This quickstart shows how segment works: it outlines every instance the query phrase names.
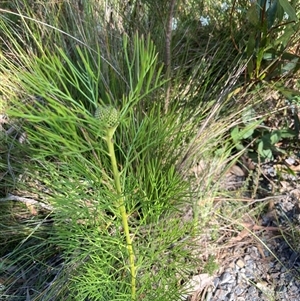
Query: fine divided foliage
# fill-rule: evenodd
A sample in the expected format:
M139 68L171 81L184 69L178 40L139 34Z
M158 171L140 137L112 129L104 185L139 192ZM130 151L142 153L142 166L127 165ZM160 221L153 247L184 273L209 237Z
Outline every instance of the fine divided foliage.
M253 160L273 159L282 139L295 139L299 133L299 123L295 115L293 125L274 129L270 115L285 106L281 95L289 95L288 102L295 104L299 99L294 84L286 80L299 71L299 55L296 50L299 27L296 5L285 0L277 1L266 11L266 1L257 1L257 5L235 0L228 8L206 1L139 1L50 1L46 3L13 0L0 5L0 194L0 300L76 300L80 301L115 300L140 300L179 301L189 294L189 277L202 272L213 273L218 267L213 243L216 239L211 230L216 219L214 201L222 192L227 171L245 154L254 153ZM264 99L271 89L280 94L270 107ZM210 236L211 247L203 245L203 237ZM241 22L246 15L250 18L244 28ZM203 24L203 15L211 21L207 26ZM203 257L204 249L212 254Z

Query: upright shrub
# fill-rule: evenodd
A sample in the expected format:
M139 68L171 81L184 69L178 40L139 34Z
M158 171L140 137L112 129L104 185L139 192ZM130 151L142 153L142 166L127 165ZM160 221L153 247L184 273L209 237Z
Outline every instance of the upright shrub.
M162 83L155 49L150 39L136 37L132 46L125 37L122 45L125 55L124 70L104 74L111 64L102 58L100 50L90 52L79 46L73 53L82 60L74 63L71 57L61 47L51 52L37 44L42 53L28 55L21 47L15 49L19 55L19 66L3 57L5 64L0 68L4 74L9 68L15 72L10 78L10 87L17 87L16 99L11 99L11 109L7 112L10 118L19 122L21 131L26 132L26 143L18 146L25 154L23 165L24 190L34 192L39 191L42 199L46 200L53 208L51 215L53 226L48 239L56 246L65 263L64 271L58 273L55 282L39 294L44 301L53 298L79 300L133 300L153 298L151 291L155 288L155 295L161 300L177 299L179 292L173 284L167 293L165 287L167 282L175 283L181 267L175 259L168 265L170 255L180 258L180 251L166 251L166 255L157 260L163 249L168 250L174 241L178 241L192 224L182 227L180 219L175 217L187 193L187 187L174 168L177 154L176 149L181 138L180 124L174 124L175 115L171 112L167 117L162 114L158 90ZM103 77L108 74L115 76L110 81L126 79L117 94L112 90L102 91ZM117 123L112 124L110 119L103 122L103 110L110 110L108 106L114 107L108 114L119 111ZM39 181L37 185L27 187L32 180ZM39 190L47 186L45 194ZM158 266L152 272L153 264ZM123 91L122 87L130 88ZM104 98L98 99L99 94Z

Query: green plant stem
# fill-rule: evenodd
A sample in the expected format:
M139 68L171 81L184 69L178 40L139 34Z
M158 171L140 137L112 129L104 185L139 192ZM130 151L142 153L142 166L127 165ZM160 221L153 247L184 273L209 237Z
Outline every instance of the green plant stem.
M122 196L122 193L120 179L120 175L118 170L117 163L115 155L113 139L113 135L116 128L111 128L107 130L105 140L106 140L109 153L111 159L111 163L114 177L115 187L119 196L117 201L117 205L121 214L122 222L126 238L127 247L129 255L130 266L131 274L131 292L132 300L135 301L136 299L136 275L135 258L130 235L127 216L125 205L124 196Z

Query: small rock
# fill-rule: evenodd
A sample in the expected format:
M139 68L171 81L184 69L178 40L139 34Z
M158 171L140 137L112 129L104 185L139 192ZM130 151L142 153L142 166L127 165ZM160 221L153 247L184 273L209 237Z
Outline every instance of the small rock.
M233 278L229 281L231 282L224 283L226 284L221 285L221 287L229 292L233 290L234 287L236 287L236 282L234 278Z
M244 177L246 176L245 172L238 166L236 165L234 165L229 169L229 173L231 173L235 175L235 176Z
M283 274L287 272L287 268L284 266L282 266L280 270L282 274L281 276L284 277L286 276Z
M280 272L276 272L278 273L271 273L270 276L274 279L276 279L280 277Z
M257 288L261 290L263 293L264 294L268 296L270 296L274 295L274 291L269 287L267 282L263 281L257 283Z
M291 157L287 157L289 158L285 159L285 161L288 165L292 165L295 164L295 159Z
M247 281L245 280L246 278L244 272L245 271L241 271L245 269L241 269L241 270L237 275L237 283L239 284L243 284Z
M238 297L240 295L245 291L244 288L243 288L240 286L238 286L237 288L236 286L235 293Z
M220 285L228 283L231 283L233 279L232 275L228 272L225 272L221 275L220 280Z
M217 289L214 297L214 300L222 301L225 300L226 296L228 292L225 290L221 289Z
M235 294L234 293L230 293L226 295L226 299L225 300L231 301L235 301Z
M219 277L216 277L213 281L213 286L216 287L218 286L220 281Z
M253 265L255 265L255 263L253 259L252 258L246 261L247 266L250 266L252 269Z
M245 254L244 260L247 261L252 259L250 255L249 257L248 253L246 256Z
M240 268L244 268L245 264L243 260L239 259L238 259L236 263L236 265Z
M267 172L271 177L275 177L277 173L276 172L276 171L272 165L271 168L270 166L267 170Z
M228 267L231 269L234 269L235 267L235 263L233 262L231 262Z
M253 286L251 286L248 288L248 292L247 290L248 294L249 294L253 295L257 293L257 289Z
M289 288L291 292L298 292L299 289L296 285L292 284L290 288Z
M254 280L255 279L255 275L254 275L253 271L246 271L245 275L245 279L246 278L249 280Z

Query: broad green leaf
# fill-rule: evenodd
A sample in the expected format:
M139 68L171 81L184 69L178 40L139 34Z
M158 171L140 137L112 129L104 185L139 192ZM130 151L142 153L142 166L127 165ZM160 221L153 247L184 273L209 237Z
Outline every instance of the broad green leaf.
M268 10L267 11L267 25L269 30L273 25L274 25L277 14L278 6L279 8L278 3L278 2L279 1L275 0L270 6Z
M281 69L282 70L282 74L288 73L292 72L294 74L296 73L294 72L298 70L300 66L299 62L299 58L295 56L292 60L283 65Z
M253 118L255 118L256 114L256 112L254 108L250 106L248 106L247 109L243 110L242 116L242 120L244 124L250 124L248 123L253 122Z
M271 139L271 133L270 133L263 135L261 139L261 141L263 145L263 149L267 149L272 147L272 144L270 143Z
M251 80L252 78L253 80L253 76L254 64L252 59L250 59L247 65L247 72Z
M270 138L270 142L273 146L274 145L280 141L281 137L281 131L279 130L275 130L275 131L271 133Z
M265 141L260 141L258 145L257 151L260 156L264 159L272 159L273 157L272 149L270 148L266 148L266 146L264 142Z
M280 130L281 134L280 132L282 138L293 138L297 137L297 132L293 130L289 129L284 129Z
M257 53L256 66L256 72L258 78L260 71L260 69L261 65L264 54L265 49L261 48L260 47L258 54Z
M270 49L270 51L269 49L267 53L266 51L263 55L263 60L273 61L274 59L278 57L278 55L274 49Z
M258 13L257 8L255 4L252 4L247 13L247 16L250 23L256 27L259 28L260 24L259 14Z
M280 37L278 37L274 42L273 40L274 45L282 45L284 49L289 42L290 42L291 38L295 33L295 30L291 23L290 25L285 26L283 32Z
M260 141L257 146L257 151L260 155L262 153L263 149L264 146L263 141Z
M256 34L254 31L249 37L247 45L247 57L251 57L253 54L255 49L256 41Z
M256 42L256 32L252 32L254 33L251 33L247 42L247 49L246 47L247 58L249 58L247 66L247 71L249 75L250 78L254 77L253 76L254 64L253 60L253 56L255 52Z
M295 10L291 5L288 0L279 0L280 5L281 5L285 12L289 15L290 19L290 20L295 21L297 21L298 20Z
M277 8L277 13L276 11L277 18L277 20L278 18L277 23L281 23L283 19L285 13L283 8L281 7L283 6L278 5ZM277 2L278 4L278 1Z
M239 143L235 144L236 149L239 151L246 149L245 148L243 144Z
M261 155L264 159L268 159L272 160L273 158L273 154L271 149L265 149L267 150L263 150L261 154Z
M234 143L239 141L241 139L240 130L239 132L239 127L238 126L234 127L231 131L231 136L234 142Z
M242 138L245 139L246 139L252 136L254 132L254 128L252 128L248 129L243 135Z
M277 86L276 84L276 89L283 94L283 96L287 98L288 100L292 100L295 99L295 98L300 96L300 91L294 90L295 89L290 89L280 84L278 84Z

